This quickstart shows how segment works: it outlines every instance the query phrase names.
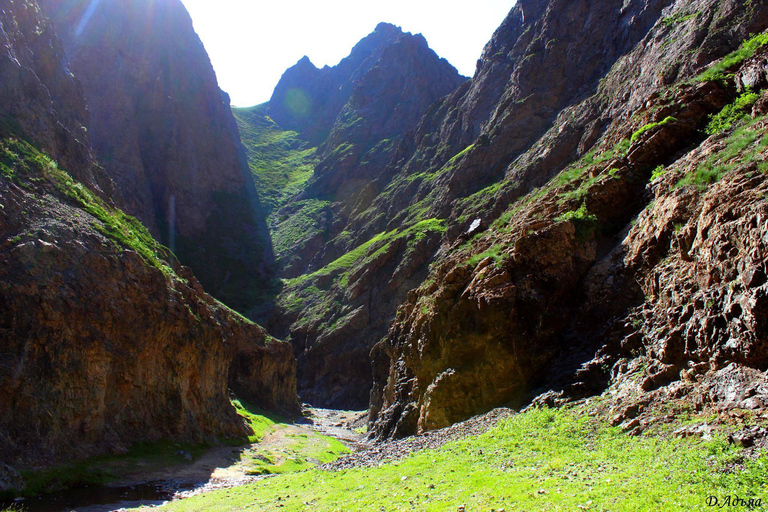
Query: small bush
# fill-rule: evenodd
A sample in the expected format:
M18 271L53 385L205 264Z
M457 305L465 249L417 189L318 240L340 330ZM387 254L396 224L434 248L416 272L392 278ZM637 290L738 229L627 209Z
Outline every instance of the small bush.
M578 236L585 236L593 232L597 225L598 217L589 213L585 204L582 204L577 210L569 211L560 215L554 219L557 222L571 222L574 224Z
M735 126L749 119L748 109L750 109L759 98L758 94L751 92L746 92L732 103L723 108L721 112L710 116L710 121L706 129L706 133L710 135L724 132L730 130Z
M641 136L647 132L670 123L678 120L671 116L666 117L666 118L659 122L650 123L645 125L633 133L630 140L633 143L638 140Z
M664 175L667 171L666 167L663 165L659 165L659 166L655 168L653 172L652 171L651 181L653 181L660 177Z

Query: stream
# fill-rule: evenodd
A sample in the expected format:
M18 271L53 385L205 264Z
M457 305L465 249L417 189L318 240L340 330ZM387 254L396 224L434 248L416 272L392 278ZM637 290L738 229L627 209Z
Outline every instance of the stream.
M10 502L0 501L0 510L10 506L12 510L31 512L59 512L66 511L89 512L107 512L137 508L141 506L159 506L172 500L181 499L208 491L248 484L272 476L268 475L249 475L242 458L250 450L277 449L292 435L306 435L309 431L338 439L354 452L367 446L362 434L354 431L350 424L361 417L362 413L312 408L309 417L279 429L265 436L260 443L238 447L220 447L211 449L189 465L169 468L135 476L103 486L85 486L64 491Z

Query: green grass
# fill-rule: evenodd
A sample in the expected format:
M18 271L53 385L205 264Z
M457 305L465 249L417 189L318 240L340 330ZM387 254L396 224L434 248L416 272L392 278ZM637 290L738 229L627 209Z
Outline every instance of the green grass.
M270 413L241 400L233 399L232 403L238 412L246 421L253 431L248 440L253 446L241 454L241 461L245 466L246 472L251 475L279 474L302 470L335 460L341 455L350 451L337 440L306 429L302 431L291 426L289 421L277 415ZM281 442L264 443L266 435L282 431L284 435Z
M728 77L728 71L737 66L753 55L761 47L768 44L768 31L754 36L744 41L738 49L712 65L693 80L702 82L707 81L721 81Z
M282 474L306 470L318 465L334 461L344 454L349 453L349 449L336 439L309 431L305 433L285 433L285 442L279 445L257 446L245 453L245 463L248 475ZM286 427L278 424L277 428Z
M327 216L330 215L329 208L332 202L318 199L308 199L294 203L289 215L273 216L270 220L270 227L274 250L279 260L286 257L292 248L301 247L305 241L319 235L324 236L327 231Z
M662 120L663 121L649 123L643 126L633 133L630 139L631 142L636 142L644 134L650 131L670 123L677 121L673 116L669 116Z
M495 245L483 252L472 256L465 262L468 266L473 268L477 266L478 263L489 257L493 260L496 265L499 265L502 261L504 256L503 247Z
M418 247L419 242L426 237L439 235L445 232L446 224L444 220L436 219L428 219L402 229L379 233L315 272L283 281L284 287L278 300L279 305L289 314L298 315L298 324L302 326L316 325L321 332L328 332L338 329L349 320L351 311L339 300L349 285L352 274L390 250L393 243L405 241L406 245L399 258L405 258Z
M759 127L766 117L761 117L733 130L725 140L725 146L720 150L711 154L692 172L683 177L676 185L678 187L693 186L701 190L718 181L729 172L735 169L755 162L762 173L768 171L768 163L766 163L766 151L768 151L768 135Z
M706 133L710 135L724 132L732 129L733 127L746 121L750 118L748 111L759 98L759 94L749 91L743 94L732 103L726 106L718 113L710 116L710 120L706 129Z
M543 410L530 411L508 419L483 435L452 442L437 450L425 450L412 454L402 461L373 468L328 472L313 470L281 476L240 488L214 492L169 504L166 509L179 511L248 510L415 510L434 511L455 510L463 504L467 510L643 510L690 510L706 508L707 496L761 498L768 490L768 459L744 460L744 468L728 471L723 469L739 457L739 450L720 438L708 442L657 435L634 437L576 410Z
M596 216L589 213L585 204L581 204L581 206L576 210L566 212L556 217L554 222L572 222L575 227L577 235L584 236L591 233L596 229L598 220Z
M236 398L231 400L233 406L235 407L237 414L244 418L246 422L250 427L253 433L248 436L248 443L257 443L263 439L265 435L271 428L280 423L286 423L285 419L279 416L261 409L245 401Z
M651 177L651 181L655 181L658 178L662 176L666 173L668 169L663 165L658 165L653 171Z
M246 151L248 162L255 179L260 200L269 213L275 211L283 206L302 189L308 179L313 175L316 162L316 148L311 147L298 138L297 132L283 130L264 113L264 105L247 108L234 108L233 113L236 119Z
M310 274L306 274L297 278L286 280L286 286L293 286L320 276L332 275L369 262L384 252L394 241L404 238L408 239L410 249L419 241L431 233L444 233L446 229L445 220L437 219L427 219L404 229L396 229L389 232L380 233L331 262L324 267Z
M662 24L667 27L671 27L685 22L698 17L701 14L698 12L693 12L695 13L687 14L679 13L673 16L668 17L661 20Z
M72 178L67 172L59 168L56 162L30 144L21 139L11 137L0 140L0 174L14 182L28 188L44 183L50 183L64 199L93 216L98 222L93 224L94 228L111 240L126 249L134 250L149 264L168 274L173 273L166 261L170 256L169 250L159 244L138 220L109 205L81 183Z

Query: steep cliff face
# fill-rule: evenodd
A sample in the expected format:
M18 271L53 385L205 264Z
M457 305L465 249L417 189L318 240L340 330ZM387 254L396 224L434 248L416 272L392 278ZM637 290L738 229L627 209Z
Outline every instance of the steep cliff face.
M401 151L428 107L465 81L450 64L433 53L422 36L404 33L397 27L381 23L372 34L361 41L337 67L316 69L306 58L286 72L269 103L254 109L235 111L251 148L250 161L259 182L271 182L296 191L293 195L279 192L270 222L282 277L286 278L269 323L272 334L292 340L299 363L299 387L303 399L318 405L364 408L370 385L369 349L385 334L387 323L408 290L427 274L425 265L438 245L444 225L427 219L375 232L353 220L383 188L393 174L394 165L402 156ZM314 172L300 171L308 163Z
M69 167L75 169L77 178L102 194L115 195L112 183L93 164L87 128L88 115L79 83L72 78L66 66L63 47L50 22L41 14L38 6L34 2L10 1L0 14L0 42L2 49L0 56L0 68L3 78L0 88L0 94L2 122L4 126L15 125L21 130L38 133L37 142L46 152Z
M761 59L743 61L767 40L763 34L699 77L704 68L768 25L768 5L761 2L612 2L597 4L520 1L488 46L474 80L445 101L443 115L426 116L419 130L458 148L476 138L454 166L437 174L430 192L422 186L415 198L426 197L433 213L449 216L447 244L425 283L410 293L386 339L374 348L374 388L371 398L371 421L376 437L396 437L441 427L502 404L520 405L547 389L546 403L594 393L644 367L638 396L652 392L692 396L705 388L714 390L706 400L726 406L740 402L715 391L766 368L760 317L762 281L747 278L760 273L766 256L750 240L760 240L760 228L748 228L762 208L764 154L761 110L747 127L712 125L712 116L734 116L746 124L738 109L756 102L758 94L742 97L745 76L753 89L763 88ZM417 163L434 167L444 160L425 135L406 169ZM501 94L492 70L512 77ZM579 30L549 31L578 19ZM756 407L765 401L752 391ZM562 59L579 62L571 70ZM507 57L518 65L504 69ZM490 185L477 192L474 183ZM472 220L475 230L463 235Z
M269 338L263 329L243 319L205 293L188 268L180 266L137 220L121 212L108 195L113 185L94 162L84 127L87 117L79 85L69 72L60 42L34 1L12 1L0 11L0 65L4 74L0 86L0 320L0 408L0 451L6 464L45 465L67 458L121 452L133 443L160 440L198 441L242 436L246 429L229 402L228 386L264 407L296 411L295 362L289 345Z
M182 2L153 0L55 1L40 1L45 14L53 20L57 31L63 38L74 75L81 81L90 114L89 131L96 155L125 198L127 212L139 218L161 242L171 248L183 263L191 267L209 292L244 313L254 304L270 275L271 248L263 214L254 191L227 96L220 91L210 62Z
M0 378L3 412L0 447L6 462L47 463L66 457L121 452L135 442L166 440L198 441L241 436L246 430L229 403L228 386L266 407L296 410L295 365L289 345L270 339L262 329L243 320L208 296L190 273L177 266L180 277L161 259L162 251L136 221L107 206L24 141L6 133L2 142L4 174L0 188L3 199L0 226L4 241L0 254L0 303L2 307L2 360ZM233 365L231 380L227 380L233 358L243 366Z

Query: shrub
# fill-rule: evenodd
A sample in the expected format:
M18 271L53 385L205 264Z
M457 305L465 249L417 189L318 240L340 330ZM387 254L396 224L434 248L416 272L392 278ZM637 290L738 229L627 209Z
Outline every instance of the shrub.
M669 116L659 122L655 122L647 124L642 127L633 133L630 140L633 144L637 140L644 134L647 132L675 121L677 121L677 119L671 116Z
M730 130L736 125L748 119L749 115L747 112L758 99L759 95L753 92L747 92L743 94L732 103L723 108L719 113L710 116L710 121L706 129L706 133L711 135Z

